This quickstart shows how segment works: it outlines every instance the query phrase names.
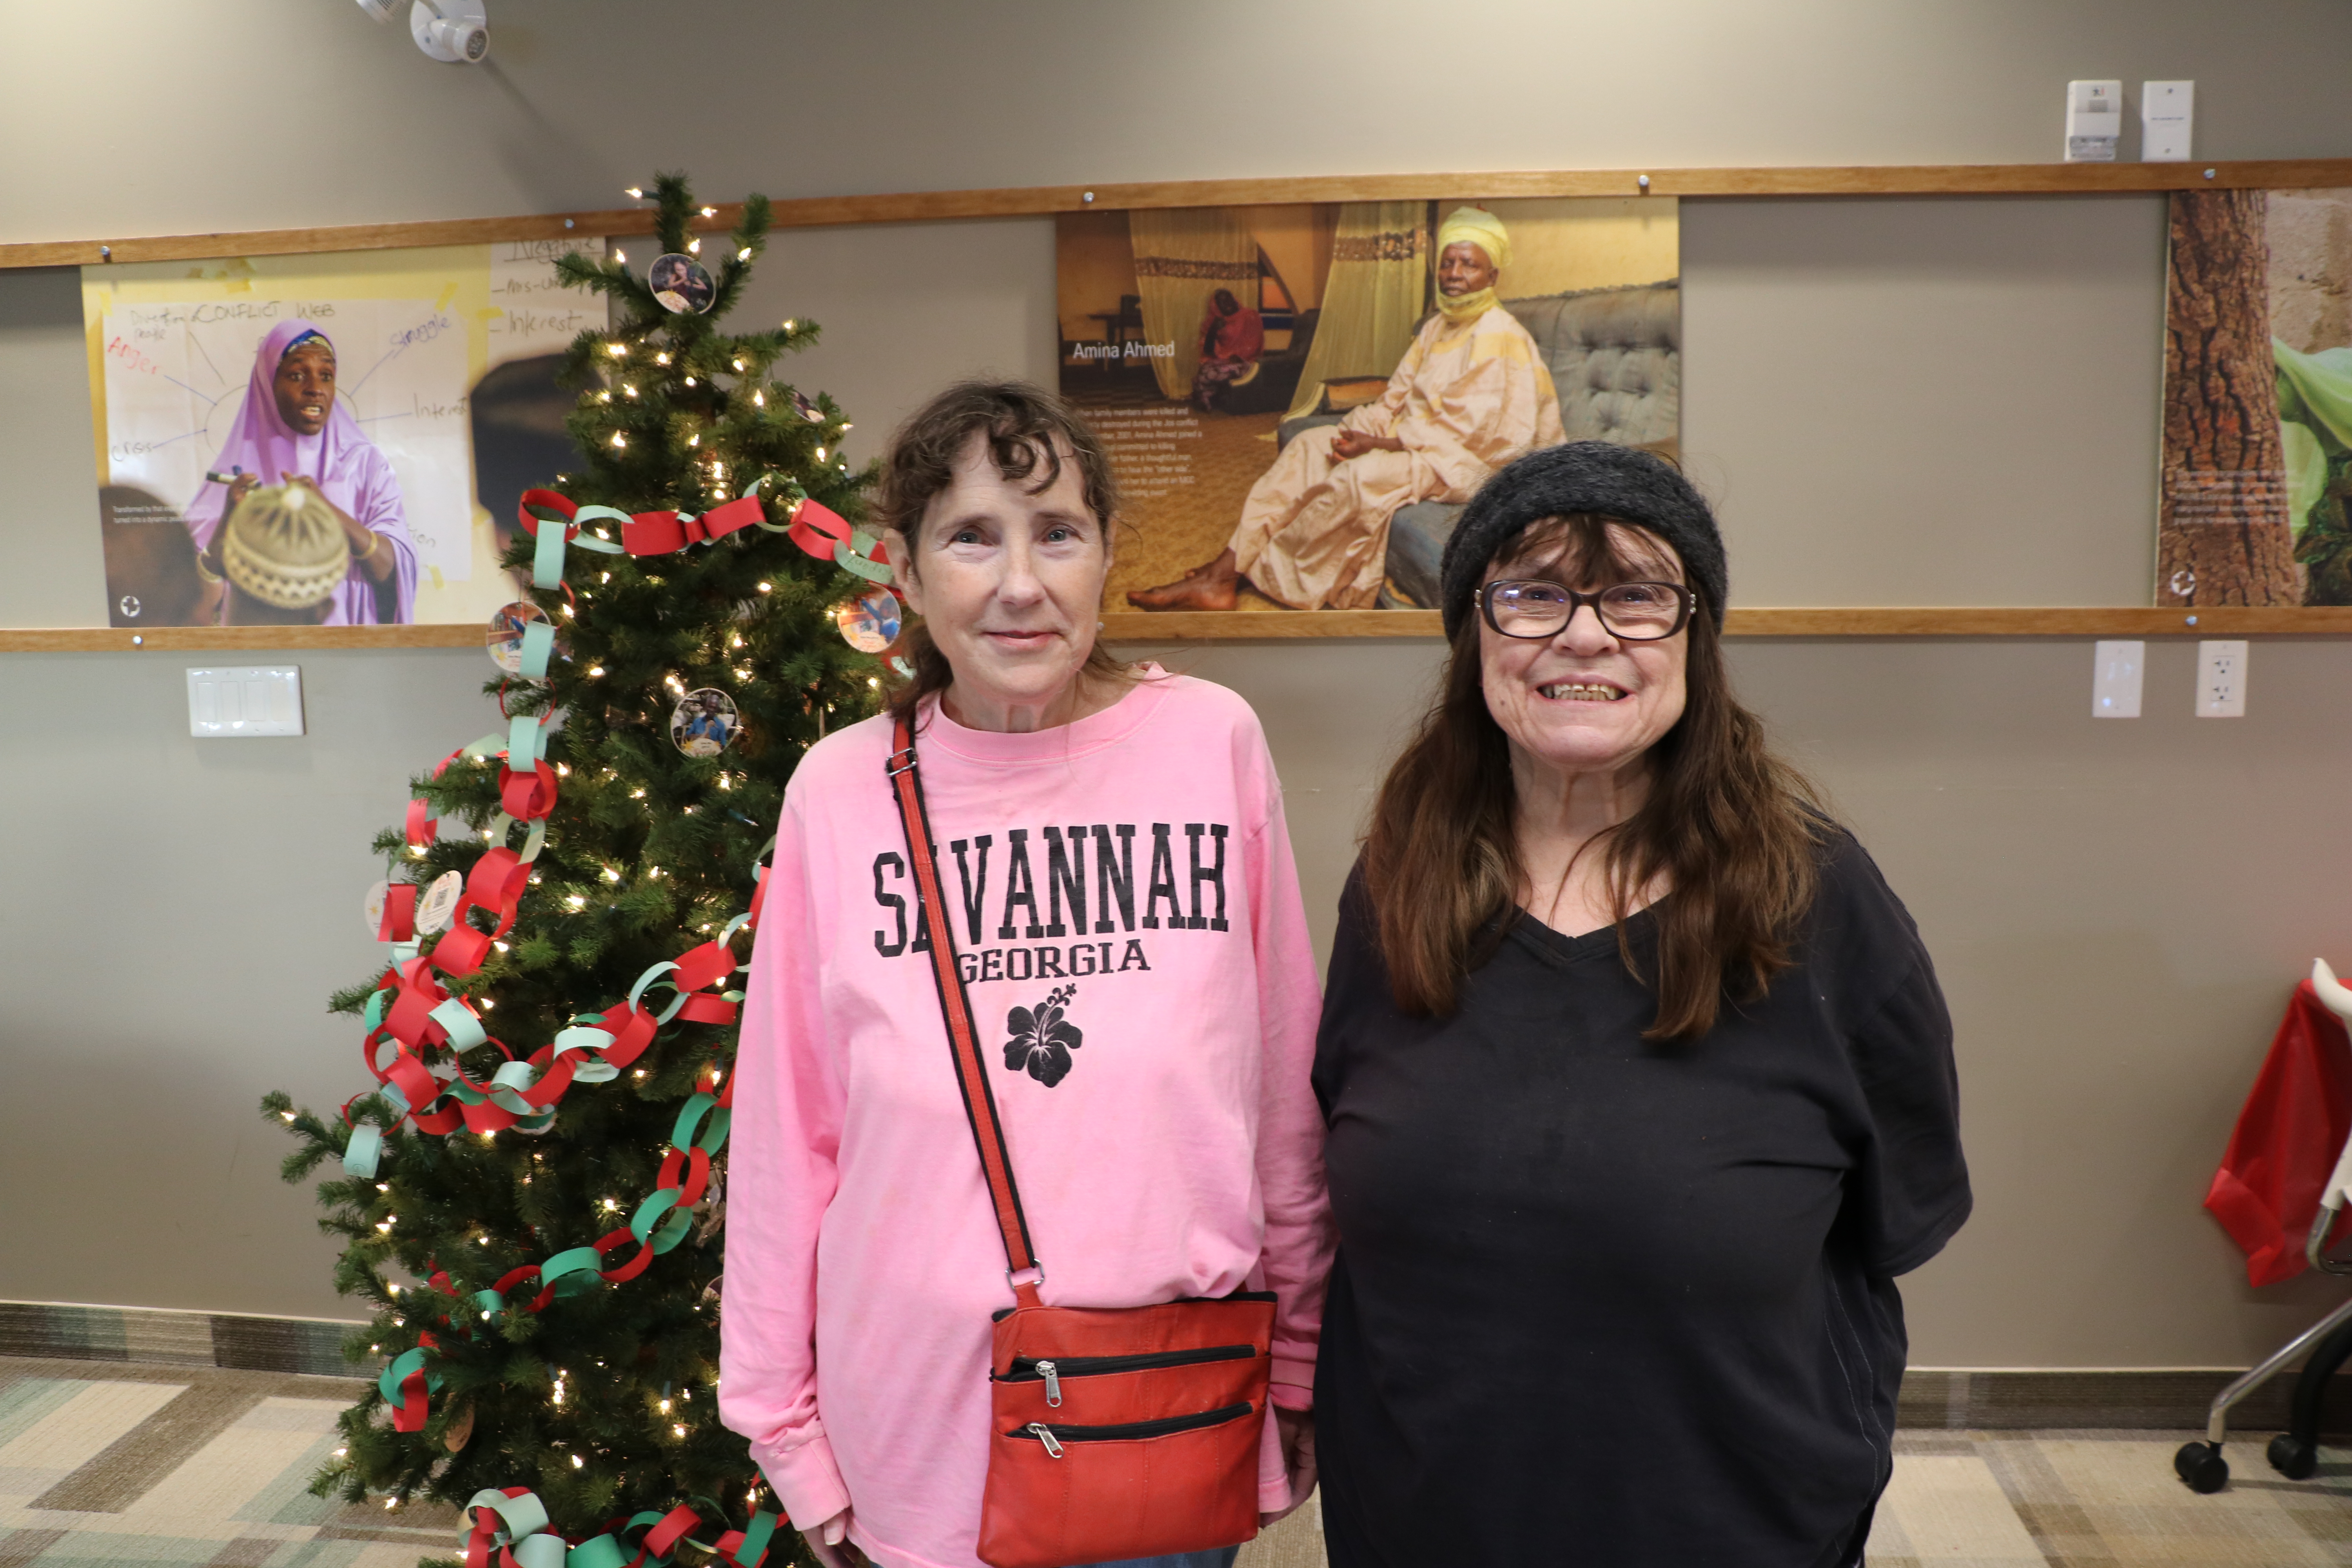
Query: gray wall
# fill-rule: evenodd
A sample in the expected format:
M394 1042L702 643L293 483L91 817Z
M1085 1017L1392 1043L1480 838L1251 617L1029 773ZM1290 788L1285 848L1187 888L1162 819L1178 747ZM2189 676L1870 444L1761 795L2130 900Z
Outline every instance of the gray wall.
M1108 4L622 5L616 0L493 0L494 68L438 68L346 5L231 0L203 12L101 0L20 19L0 68L0 143L24 152L0 177L0 241L599 208L656 167L689 166L708 195L805 195L1062 182L1448 169L2046 160L2058 142L2061 86L2071 76L2195 77L2200 157L2319 156L2351 151L2334 90L2352 71L2352 16L2330 0L2232 10L2187 3L1654 5ZM2244 721L2190 720L2190 644L2153 647L2145 720L2088 720L2089 646L2071 639L1736 643L1741 685L1879 857L1937 952L1958 1021L1979 1217L1908 1289L1918 1365L2241 1365L2306 1320L2330 1292L2306 1283L2253 1294L2198 1201L2288 986L2315 952L2352 961L2347 845L2328 819L2352 718L2352 649L2326 639L2258 645ZM362 1087L354 1032L321 1005L374 957L356 914L371 830L395 818L407 774L491 726L473 653L304 654L311 733L300 742L193 743L182 721L182 656L0 656L0 821L10 825L0 923L0 1181L16 1219L0 1297L340 1316L307 1195L274 1180L284 1142L251 1114L270 1086L324 1106ZM2162 204L2107 199L1686 203L1687 458L1722 504L1740 604L2145 604L2152 531ZM980 368L1051 374L1051 226L1021 220L787 235L772 251L749 312L818 318L828 335L799 371L859 421L856 457L941 379ZM0 626L91 624L100 608L75 278L0 275ZM1323 931L1371 783L1435 668L1430 643L1328 643L1160 649L1255 702L1274 737L1318 931Z

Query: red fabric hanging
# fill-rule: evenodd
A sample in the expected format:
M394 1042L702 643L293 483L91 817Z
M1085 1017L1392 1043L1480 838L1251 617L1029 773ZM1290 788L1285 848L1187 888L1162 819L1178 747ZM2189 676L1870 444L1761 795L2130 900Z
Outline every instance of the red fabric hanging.
M2298 985L2241 1115L2204 1203L2248 1256L2248 1279L2256 1287L2281 1282L2306 1270L2304 1244L2352 1123L2352 1043L2344 1023L2319 1002L2308 979Z

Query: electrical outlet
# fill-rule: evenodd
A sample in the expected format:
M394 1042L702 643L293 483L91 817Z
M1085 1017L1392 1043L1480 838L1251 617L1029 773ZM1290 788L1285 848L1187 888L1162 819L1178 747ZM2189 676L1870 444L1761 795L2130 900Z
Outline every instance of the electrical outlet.
M190 733L196 738L256 738L301 736L304 731L299 667L236 667L186 669Z
M2141 712L2146 643L2142 641L2100 641L2095 644L2093 710L2094 718L2138 718Z
M2199 671L2195 710L2198 718L2243 717L2245 712L2248 653L2248 642L2242 640L2210 640L2199 643Z

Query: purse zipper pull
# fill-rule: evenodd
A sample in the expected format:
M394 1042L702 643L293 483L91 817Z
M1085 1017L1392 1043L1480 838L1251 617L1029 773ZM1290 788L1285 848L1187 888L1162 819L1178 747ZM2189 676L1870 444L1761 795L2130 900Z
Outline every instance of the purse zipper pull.
M1064 1448L1047 1426L1042 1423L1030 1423L1026 1429L1037 1436L1051 1458L1060 1460L1064 1456Z
M1035 1369L1043 1378L1046 1394L1046 1401L1049 1406L1059 1407L1063 1403L1056 1363L1052 1360L1039 1360L1034 1363Z

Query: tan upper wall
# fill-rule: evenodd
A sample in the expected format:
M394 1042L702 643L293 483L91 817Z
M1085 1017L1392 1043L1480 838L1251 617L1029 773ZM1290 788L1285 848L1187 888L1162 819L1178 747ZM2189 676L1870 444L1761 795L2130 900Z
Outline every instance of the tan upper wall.
M2196 78L2200 157L2304 157L2352 151L2352 129L2335 110L2352 51L2352 22L2334 0L2274 0L2256 12L2189 0L2088 0L2063 7L2015 0L1893 9L1868 0L1794 0L1763 8L1729 0L1498 0L1480 7L1475 42L1455 36L1453 9L1423 0L1272 0L1250 7L878 0L827 10L755 0L709 0L683 35L655 28L640 0L497 0L488 68L441 67L349 5L233 0L204 7L92 0L81 5L14 7L0 65L0 143L18 150L0 208L0 239L230 229L604 207L656 168L691 166L711 190L806 195L1259 174L1529 168L2045 161L2058 155L2062 86L2071 77Z

